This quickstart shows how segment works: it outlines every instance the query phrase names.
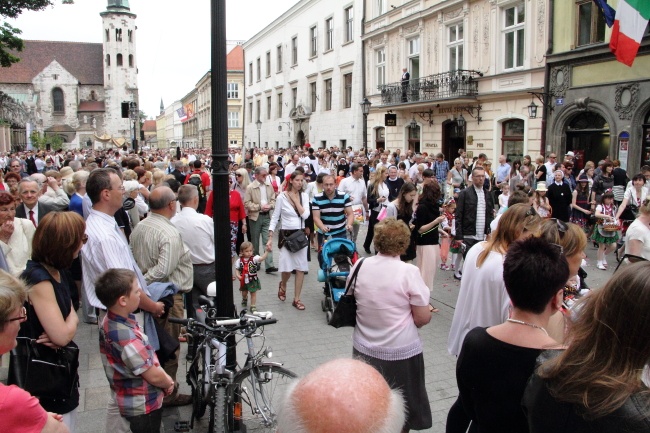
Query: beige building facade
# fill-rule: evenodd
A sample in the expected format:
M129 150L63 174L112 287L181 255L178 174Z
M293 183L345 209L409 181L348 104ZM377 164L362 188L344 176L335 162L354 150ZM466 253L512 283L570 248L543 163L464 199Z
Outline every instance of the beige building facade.
M372 105L368 120L368 147L409 150L432 154L443 153L449 162L457 157L459 149L467 149L469 156L484 153L492 160L503 154L513 160L529 155L534 157L542 152L542 118L529 119L528 110L532 96L529 92L543 92L548 34L548 0L412 1L396 6L385 0L367 2L363 41L365 62L366 94ZM409 75L407 80L403 72L404 67Z

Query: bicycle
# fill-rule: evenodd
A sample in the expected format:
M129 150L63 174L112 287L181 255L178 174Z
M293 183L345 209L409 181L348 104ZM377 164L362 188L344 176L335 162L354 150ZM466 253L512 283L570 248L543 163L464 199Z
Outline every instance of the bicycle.
M192 342L192 360L187 367L187 381L192 389L193 405L190 427L193 428L194 420L202 418L209 406L208 431L222 433L238 431L275 433L277 410L288 384L298 376L277 362L263 361L272 357L271 347L256 349L253 338L263 336L263 331L257 332L262 326L277 323L270 312L258 312L250 315L243 309L239 318L220 320L216 319L216 309L204 307L207 324L199 320L170 318L170 322L185 325ZM235 372L226 367L226 339L233 334L240 334L246 339L248 351L243 367L236 366Z

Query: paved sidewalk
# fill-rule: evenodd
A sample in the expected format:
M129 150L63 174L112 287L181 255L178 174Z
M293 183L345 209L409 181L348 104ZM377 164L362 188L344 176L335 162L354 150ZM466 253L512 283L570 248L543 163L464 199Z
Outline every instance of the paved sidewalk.
M293 278L289 282L286 302L281 302L277 297L277 289L280 276L261 273L262 290L258 296L258 310L263 311L272 310L280 322L266 328L267 344L273 348L273 360L283 362L287 368L302 376L321 364L332 359L352 356L351 328L335 329L326 325L325 314L321 309L322 283L317 282L317 263L314 253L309 273L306 277L301 298L306 306L306 311L299 311L291 306L293 291ZM432 304L441 310L434 314L431 323L419 330L424 343L424 357L426 369L428 394L433 415L433 427L425 432L444 432L447 411L457 396L455 373L455 358L447 354L446 343L460 283L454 279L452 271L437 271L436 285L431 297ZM81 349L80 363L81 395L77 433L105 433L106 406L109 390L103 369L98 347L97 327L81 323L75 340ZM613 269L602 271L595 268L595 249L588 243L588 264L585 268L589 275L587 282L593 288L599 287L611 276ZM189 421L191 409L187 407L165 410L164 432L173 432L174 422L179 419ZM178 376L182 392L190 392L185 380L185 359L186 344L182 344L181 363ZM194 432L207 432L207 420L207 416L195 424ZM357 244L361 246L366 232L362 228ZM240 298L237 290L234 301L239 305ZM240 344L238 351L243 354L245 344ZM610 262L615 262L612 256Z

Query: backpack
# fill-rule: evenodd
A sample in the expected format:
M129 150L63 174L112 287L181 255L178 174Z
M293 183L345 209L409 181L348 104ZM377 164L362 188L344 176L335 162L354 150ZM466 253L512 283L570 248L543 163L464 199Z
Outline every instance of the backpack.
M198 190L199 200L199 205L196 212L204 213L207 200L206 199L206 194L205 189L202 182L201 175L197 173L192 173L188 181L188 185L192 185L196 186Z

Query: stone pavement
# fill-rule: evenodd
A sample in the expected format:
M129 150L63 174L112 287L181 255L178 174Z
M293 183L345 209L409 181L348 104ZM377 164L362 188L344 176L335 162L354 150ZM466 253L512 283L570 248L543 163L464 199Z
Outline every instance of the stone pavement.
M306 277L301 298L306 306L306 311L299 311L292 307L293 279L289 281L286 303L277 299L278 275L261 274L262 290L258 296L258 310L263 311L272 310L279 323L265 328L266 344L273 348L273 360L284 363L285 367L302 376L317 366L329 360L341 357L350 357L352 351L351 328L334 329L326 324L325 314L321 309L322 283L317 282L317 262L314 256ZM425 432L444 432L447 411L456 399L455 358L447 353L446 344L460 283L454 279L452 271L437 271L436 284L430 300L441 311L433 315L431 322L419 331L423 340L428 394L433 415L433 427ZM78 433L105 433L106 406L109 389L104 373L98 347L97 327L81 323L75 340L81 348L80 367L81 397L77 428ZM595 268L595 257L596 251L590 243L587 247L588 263L585 269L589 273L588 284L593 288L599 287L611 276L613 269L602 271ZM165 410L164 432L172 432L175 420L190 420L190 406ZM185 380L185 357L186 345L182 344L181 363L178 376L182 391L190 392ZM195 424L194 432L207 432L207 420L207 416ZM238 345L239 359L244 360L245 343ZM357 244L361 245L365 236L365 231L362 227ZM239 293L235 291L235 301L239 306ZM610 262L615 262L612 256Z

